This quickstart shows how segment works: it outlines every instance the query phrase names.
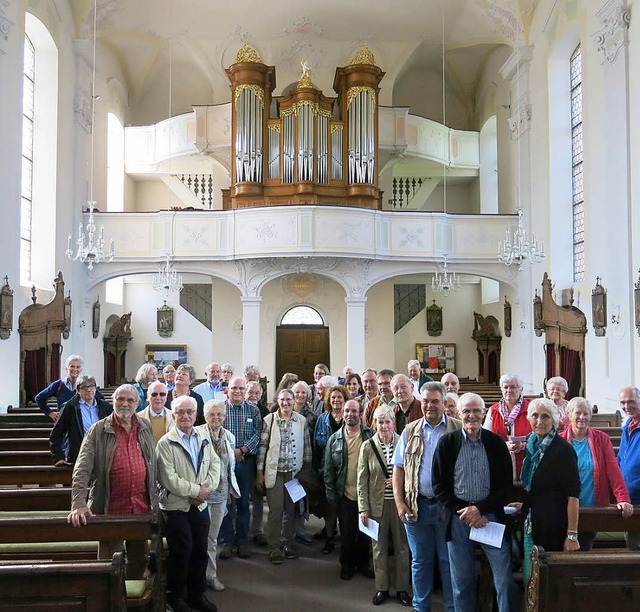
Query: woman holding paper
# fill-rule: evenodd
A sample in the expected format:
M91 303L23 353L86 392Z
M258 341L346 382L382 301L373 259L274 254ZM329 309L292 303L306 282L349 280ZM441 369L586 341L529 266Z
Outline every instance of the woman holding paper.
M604 432L590 428L592 413L592 405L586 398L576 397L568 402L567 410L570 426L560 434L576 451L581 484L580 506L609 506L609 489L613 490L617 505L623 517L627 518L633 514L633 507L630 502L630 497L609 436ZM579 532L580 550L591 550L596 533L592 532Z
M306 418L293 410L294 394L290 389L282 389L277 396L278 410L264 417L260 444L257 457L257 470L256 485L260 488L266 488L266 494L269 510L265 534L270 550L269 555L272 563L281 564L285 558L294 559L298 556L293 543L295 528L295 505L286 488L286 483L293 480L303 466L311 464L312 455L310 439Z
M529 402L523 397L523 384L520 378L514 374L506 374L501 377L499 382L503 398L497 403L491 406L487 413L483 427L501 436L506 442L511 455L514 468L514 479L519 480L525 453L526 438L531 432L531 426L527 418L527 413Z
M557 407L551 400L539 398L530 402L527 413L532 430L526 444L526 454L522 468L521 477L526 493L524 504L509 504L520 508L524 519L524 562L523 567L525 584L529 577L530 565L530 555L533 545L541 546L547 551L574 551L579 549L578 534L578 521L580 486L580 479L576 453L569 443L556 433L559 417Z
M376 409L373 416L378 430L373 437L362 445L359 458L357 479L358 501L361 522L367 526L373 518L379 525L378 539L373 541L373 561L375 576L376 591L372 602L375 606L383 603L389 594L390 582L394 585L402 605L410 605L411 599L408 594L411 575L407 538L405 529L399 518L394 501L391 476L393 468L392 461L393 453L399 437L395 430L395 414L393 409L385 405ZM394 560L394 579L390 581L389 568L389 538L393 542Z

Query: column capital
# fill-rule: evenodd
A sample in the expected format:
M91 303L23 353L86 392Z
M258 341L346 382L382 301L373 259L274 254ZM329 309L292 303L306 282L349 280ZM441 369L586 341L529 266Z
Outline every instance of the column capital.
M367 301L367 297L345 297L345 302L349 308L349 306L360 306L364 307Z
M240 300L243 305L243 306L260 305L262 300L262 296L241 296Z

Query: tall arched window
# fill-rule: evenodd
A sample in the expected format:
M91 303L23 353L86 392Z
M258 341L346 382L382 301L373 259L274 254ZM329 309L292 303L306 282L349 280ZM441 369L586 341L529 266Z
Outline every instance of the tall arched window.
M44 24L30 13L26 13L25 20L23 83L21 223L20 234L20 280L23 285L35 284L48 287L55 272L55 248L57 172L58 82L58 51L54 41Z
M572 202L573 224L573 281L578 282L585 279L585 244L584 221L584 188L583 165L583 136L582 113L582 71L581 48L579 44L571 55L570 64L571 110L572 169Z

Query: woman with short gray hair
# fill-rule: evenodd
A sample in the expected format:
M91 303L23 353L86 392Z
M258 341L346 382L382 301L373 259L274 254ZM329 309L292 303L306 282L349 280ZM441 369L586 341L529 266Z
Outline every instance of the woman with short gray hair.
M568 402L565 398L568 392L568 384L566 380L560 376L548 378L546 385L546 392L547 396L557 407L559 415L559 423L557 428L557 432L560 433L564 432L569 426L569 417L567 409Z
M235 474L235 436L229 431L222 427L226 414L226 401L213 399L206 402L204 406L204 414L206 425L199 426L210 437L213 449L220 460L220 482L218 488L211 492L207 501L211 520L208 536L208 562L206 576L208 586L216 591L223 591L225 587L217 577L217 540L221 524L225 514L229 495L236 498L241 496Z

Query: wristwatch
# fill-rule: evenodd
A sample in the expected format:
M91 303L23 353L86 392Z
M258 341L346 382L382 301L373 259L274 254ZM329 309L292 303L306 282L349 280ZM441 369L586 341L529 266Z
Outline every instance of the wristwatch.
M578 537L577 534L567 534L567 539L572 540L570 541L576 542L578 541Z

